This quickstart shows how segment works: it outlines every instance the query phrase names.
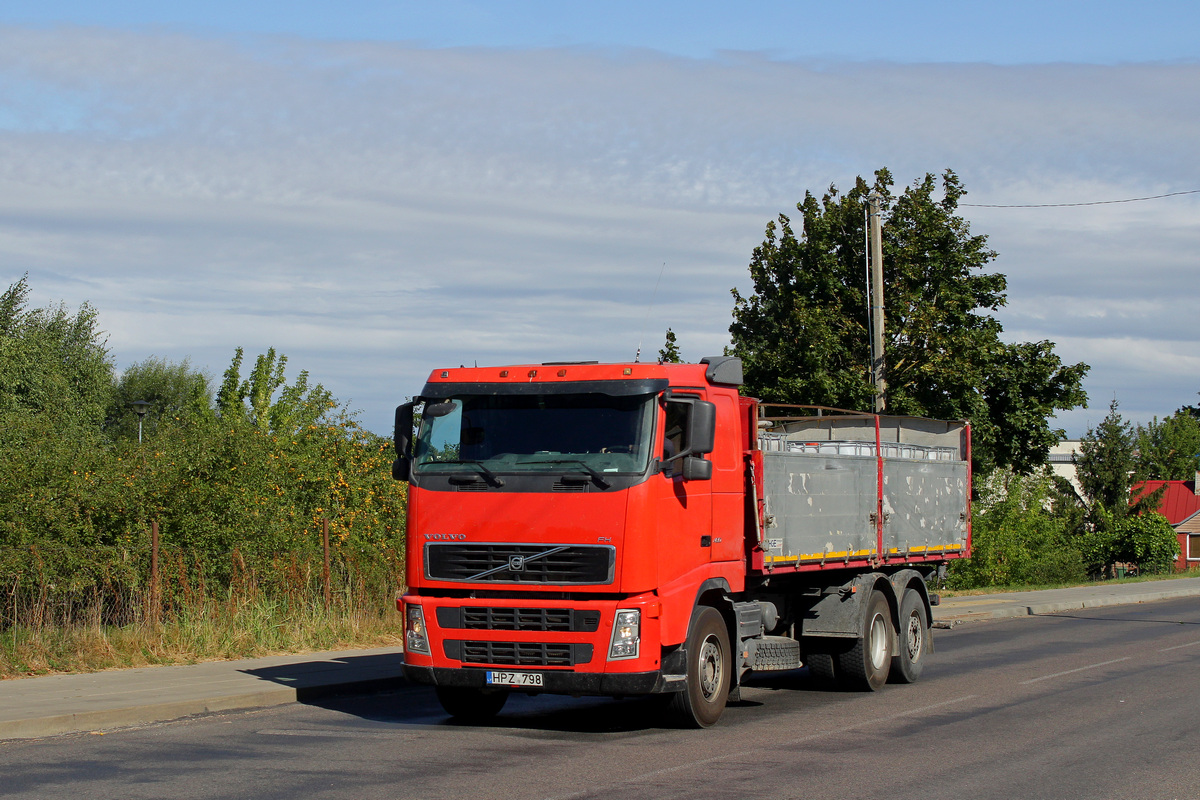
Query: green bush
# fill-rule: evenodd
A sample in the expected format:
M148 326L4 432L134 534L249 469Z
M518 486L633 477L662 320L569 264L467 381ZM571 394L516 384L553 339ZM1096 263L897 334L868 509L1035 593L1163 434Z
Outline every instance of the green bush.
M214 399L207 377L188 366L151 358L116 376L92 308L85 306L73 316L64 308L27 309L24 278L0 296L0 628L69 624L84 617L109 625L135 620L147 601L151 524L158 523L161 553L157 580L166 612L185 603L228 598L244 585L261 594L324 600L322 525L329 524L332 582L357 603L388 608L403 577L402 558L407 486L390 478L391 442L366 430L303 370L290 384L285 378L286 357L271 351L257 357L249 377L241 377L242 351L238 349ZM135 399L151 401L139 442L138 420L129 405Z
M1176 532L1161 514L1153 511L1140 514L1117 516L1098 506L1095 510L1097 521L1093 529L1080 536L1086 566L1092 574L1105 575L1117 564L1136 564L1140 573L1151 574L1172 572L1180 551Z
M981 484L981 499L976 505L972 528L972 555L970 559L953 563L947 581L951 588L966 589L1008 585L1065 583L1086 579L1084 561L1074 537L1070 535L1064 522L1048 510L1051 482L1047 475L1025 476L997 470Z

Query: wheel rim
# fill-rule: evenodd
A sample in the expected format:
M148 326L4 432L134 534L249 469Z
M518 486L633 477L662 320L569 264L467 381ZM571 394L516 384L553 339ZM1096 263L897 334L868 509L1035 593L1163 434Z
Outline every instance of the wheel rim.
M699 652L699 683L702 694L706 701L712 700L717 694L723 679L723 668L721 647L714 636L709 636L704 641Z
M873 668L877 670L882 669L889 657L887 634L888 636L887 623L882 614L876 614L871 621L869 647L869 653Z
M923 628L919 615L913 612L908 619L907 626L906 647L908 659L915 662L921 654L923 642Z

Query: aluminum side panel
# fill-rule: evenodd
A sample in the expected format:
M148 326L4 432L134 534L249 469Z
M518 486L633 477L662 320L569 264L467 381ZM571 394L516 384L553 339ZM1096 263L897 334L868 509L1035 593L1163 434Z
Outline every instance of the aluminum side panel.
M969 490L966 462L894 461L885 459L884 464L884 553L920 553L965 548L967 532L965 512Z
M763 452L765 511L771 521L764 533L767 560L794 560L801 557L825 556L831 558L857 557L877 553L877 537L870 518L877 505L877 459L848 456Z

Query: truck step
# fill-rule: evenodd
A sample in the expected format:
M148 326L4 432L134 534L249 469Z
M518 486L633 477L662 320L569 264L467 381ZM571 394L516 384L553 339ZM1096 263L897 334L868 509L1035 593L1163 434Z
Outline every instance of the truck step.
M776 671L797 669L802 665L799 642L793 638L780 636L765 636L760 639L755 640L757 646L752 667L756 671Z

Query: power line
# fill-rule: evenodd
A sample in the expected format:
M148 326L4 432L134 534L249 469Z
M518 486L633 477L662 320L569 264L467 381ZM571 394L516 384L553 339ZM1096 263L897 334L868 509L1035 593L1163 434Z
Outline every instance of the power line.
M1042 208L1090 206L1108 204L1116 204L1136 202L1192 194L1199 194L1200 190L1188 190L1152 196L1115 200L1068 203L1038 204L1020 204L1012 205L959 203L959 207L1000 208Z

